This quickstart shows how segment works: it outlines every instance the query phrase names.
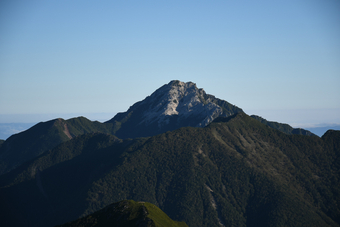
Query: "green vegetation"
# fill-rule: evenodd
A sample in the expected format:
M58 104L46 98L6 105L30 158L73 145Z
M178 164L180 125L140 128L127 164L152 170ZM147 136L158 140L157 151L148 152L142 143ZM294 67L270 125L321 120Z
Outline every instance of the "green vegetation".
M97 121L91 121L84 117L80 117L76 118L73 118L66 121L68 125L69 130L72 134L76 136L88 133L94 133L99 132L109 134L113 133L112 132L112 124L104 124Z
M94 213L115 202L129 199L155 204L173 220L183 221L190 226L220 226L220 222L226 226L339 226L340 177L340 131L329 131L321 138L315 136L289 135L267 126L243 113L231 117L218 119L205 128L186 127L147 138L121 140L114 136L101 133L85 134L67 141L7 174L0 176L0 217L4 226L51 226L68 222ZM151 210L152 206L145 203L145 207ZM155 217L163 217L159 213Z
M0 143L0 174L6 173L27 161L31 160L62 143L67 141L77 136L89 133L102 132L100 133L112 134L113 126L111 123L102 124L102 123L95 121L93 122L83 117L79 117L66 120L60 118L46 122L41 122L27 130L10 137L3 143L2 147Z
M149 213L147 217L148 217L154 221L156 227L164 227L168 226L175 227L187 227L187 225L183 222L178 222L174 221L159 208L156 206L150 203L145 202L144 205Z
M299 128L294 128L287 124L280 123L276 122L268 121L265 119L261 117L255 115L251 115L251 117L270 127L278 130L287 134L292 135L303 135L312 136L316 136L316 135L307 130Z
M55 120L49 121L44 123L40 123L25 131L12 136L6 140L0 148L0 173L5 173L12 169L13 169L28 160L32 159L36 157L47 150L52 148L59 144L68 140L69 139L62 131L62 127L59 125L63 122L60 118Z
M188 227L184 222L178 222L174 221L167 216L164 212L154 205L146 202L136 202L132 200L125 200L110 205L92 214L74 221L58 226L61 227L103 227L107 226L118 227L132 227L136 226L155 227Z

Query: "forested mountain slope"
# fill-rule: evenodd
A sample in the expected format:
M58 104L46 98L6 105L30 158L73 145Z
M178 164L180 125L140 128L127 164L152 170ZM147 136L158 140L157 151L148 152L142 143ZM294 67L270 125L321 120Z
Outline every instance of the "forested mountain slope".
M23 163L36 157L61 143L69 140L77 136L82 134L94 132L111 133L112 129L112 124L103 124L99 122L89 120L83 117L79 117L66 120L60 118L44 122L39 123L27 130L9 137L0 147L0 174L6 173L22 164Z
M111 135L98 133L79 136L58 146L35 159L0 177L0 218L6 226L51 226L68 222L97 211L112 203L127 199L149 202L155 204L174 220L184 221L191 226L339 226L340 211L339 206L340 196L339 181L340 131L329 131L321 138L315 136L289 135L269 127L243 113L226 118L219 118L205 128L187 127L146 138L123 140Z
M259 116L255 115L251 115L251 117L270 127L281 131L287 134L292 135L303 135L312 136L316 136L316 135L307 130L300 128L294 128L287 124L280 123L271 121L267 121L267 120Z

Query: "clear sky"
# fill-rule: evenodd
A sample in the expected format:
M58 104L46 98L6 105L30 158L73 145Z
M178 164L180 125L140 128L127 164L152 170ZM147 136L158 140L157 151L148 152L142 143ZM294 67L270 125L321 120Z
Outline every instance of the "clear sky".
M269 120L288 123L294 126L340 123L340 0L291 0L279 1L215 0L209 1L191 0L119 1L47 0L41 1L5 0L0 2L0 123L42 121L58 117L68 118L82 115L91 119L108 120L118 112L126 111L132 104L143 99L159 87L175 79L194 82L208 93L238 106L247 113L259 115Z

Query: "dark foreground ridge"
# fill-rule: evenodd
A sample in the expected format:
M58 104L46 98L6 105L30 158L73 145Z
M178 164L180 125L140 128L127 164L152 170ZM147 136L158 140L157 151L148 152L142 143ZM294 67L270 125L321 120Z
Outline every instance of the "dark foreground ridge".
M56 227L121 227L189 227L183 222L178 222L174 221L168 217L165 213L156 206L152 204L145 202L136 202L132 200L124 200L110 205L92 214L74 221L61 225Z

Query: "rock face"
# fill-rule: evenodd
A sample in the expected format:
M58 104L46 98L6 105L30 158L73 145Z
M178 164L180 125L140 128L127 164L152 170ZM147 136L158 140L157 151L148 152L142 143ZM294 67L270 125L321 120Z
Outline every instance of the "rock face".
M222 116L226 117L242 111L243 110L225 101L218 99L211 95L206 94L203 89L198 89L195 83L189 82L185 83L180 81L174 80L158 89L153 93L142 101L138 102L131 106L127 112L120 113L106 123L114 123L116 126L116 135L121 138L132 137L140 137L149 136L186 126L199 127L204 127L218 117ZM135 133L130 134L133 127Z

